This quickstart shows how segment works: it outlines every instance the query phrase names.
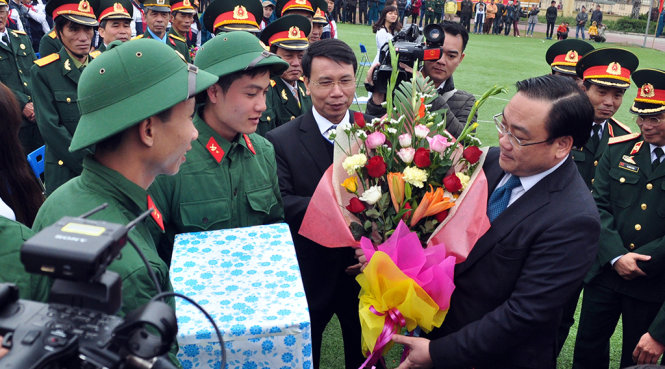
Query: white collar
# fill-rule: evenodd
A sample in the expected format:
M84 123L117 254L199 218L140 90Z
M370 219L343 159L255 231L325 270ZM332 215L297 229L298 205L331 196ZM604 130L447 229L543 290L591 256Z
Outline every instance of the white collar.
M562 165L567 158L565 158L554 166L542 172L529 176L519 177L520 183L525 193L534 186L541 180L545 177L553 172ZM498 183L497 188L505 184L512 175L513 174L506 173L500 182Z
M320 133L322 134L327 131L330 127L335 125L326 118L319 114L315 107L312 105L312 113L319 129ZM345 114L345 115L339 123L349 123L350 115L348 109Z

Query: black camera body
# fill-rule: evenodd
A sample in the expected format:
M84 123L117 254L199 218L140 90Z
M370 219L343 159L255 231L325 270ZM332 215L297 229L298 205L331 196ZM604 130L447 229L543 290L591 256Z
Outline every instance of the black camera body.
M175 368L165 357L177 335L177 320L172 307L160 301L152 301L128 314L124 319L115 315L121 306L121 276L105 269L118 256L128 237L129 230L149 214L150 209L126 226L107 222L84 219L107 206L103 205L80 217L66 217L41 231L25 242L21 250L21 259L29 272L55 277L48 304L19 299L19 291L14 284L0 283L0 335L4 336L2 346L9 349L9 353L0 359L0 369L75 369Z
M395 87L399 85L402 81L410 79L411 73L407 72L400 64L412 67L416 60L425 61L438 60L441 56L443 51L442 48L445 36L443 28L437 23L426 25L422 33L416 24L412 24L408 27L401 30L398 34L393 37L392 41L397 57L398 75ZM380 65L374 69L372 77L373 85L366 84L366 89L371 92L385 93L393 70L389 45L387 42L378 52L380 53L379 60Z

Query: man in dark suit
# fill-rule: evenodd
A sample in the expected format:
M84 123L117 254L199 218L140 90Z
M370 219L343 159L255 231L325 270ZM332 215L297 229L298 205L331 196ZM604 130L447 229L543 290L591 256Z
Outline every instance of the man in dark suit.
M274 146L277 165L277 171L286 220L290 227L293 237L309 308L312 327L312 347L314 367L318 369L322 336L325 327L335 313L339 319L343 336L346 368L358 368L363 361L360 343L360 325L358 313L358 299L359 287L354 278L359 266L354 258L354 251L350 248L326 248L297 234L307 207L320 179L333 161L333 144L327 138L338 124L354 123L353 113L348 110L352 103L355 90L355 73L357 66L355 55L349 46L337 39L324 39L309 46L302 60L304 82L312 99L313 108L303 115L267 133L267 138Z
M549 75L518 82L517 93L495 119L499 135L499 149L491 149L483 166L491 195L487 205L491 227L477 242L466 260L455 267L455 289L449 311L441 328L433 331L428 339L395 335L392 341L410 346L411 352L399 368L555 368L556 333L564 303L579 287L595 256L600 226L594 202L569 155L572 145L583 145L588 138L594 111L587 98L570 78Z

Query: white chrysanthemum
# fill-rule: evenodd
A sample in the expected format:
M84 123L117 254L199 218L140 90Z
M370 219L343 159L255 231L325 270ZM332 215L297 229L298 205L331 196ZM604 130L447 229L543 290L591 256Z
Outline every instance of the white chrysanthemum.
M361 168L365 165L367 161L367 157L363 154L356 154L348 157L344 159L342 165L344 169L349 175L354 175L355 171Z

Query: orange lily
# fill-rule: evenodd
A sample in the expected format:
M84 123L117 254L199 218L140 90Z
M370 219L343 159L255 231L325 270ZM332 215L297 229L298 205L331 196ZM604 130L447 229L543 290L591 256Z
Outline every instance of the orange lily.
M400 212L399 211L404 201L405 193L405 182L403 178L403 174L400 172L392 172L387 174L387 179L392 202L396 212Z
M415 226L422 218L429 216L434 215L451 208L455 205L455 202L448 197L444 197L444 191L442 187L437 188L435 191L430 184L430 190L423 197L415 212L414 212L410 223L411 227Z
M421 98L421 104L419 108L418 116L419 118L423 118L425 115L426 106L424 102L425 99L423 98Z

